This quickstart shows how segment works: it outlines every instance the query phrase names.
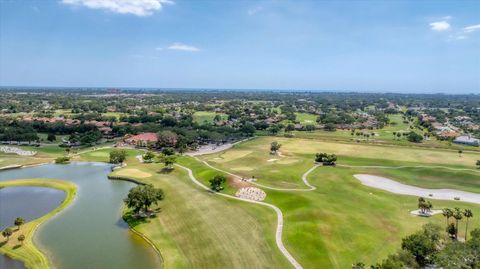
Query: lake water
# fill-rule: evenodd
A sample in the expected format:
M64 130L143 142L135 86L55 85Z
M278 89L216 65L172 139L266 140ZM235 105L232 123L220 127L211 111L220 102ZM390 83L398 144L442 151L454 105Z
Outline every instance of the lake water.
M141 238L129 230L128 226L121 218L122 200L134 185L132 182L107 180L107 176L110 171L110 165L99 163L75 163L64 165L46 165L22 169L17 169L0 172L0 180L24 179L33 178L47 178L73 181L78 187L77 196L70 206L45 223L41 225L34 238L35 242L48 257L55 268L79 269L90 268L106 269L115 268L161 268L161 259L154 249ZM47 202L53 204L57 202L53 198ZM45 203L41 208L47 208ZM31 216L25 213L25 218Z

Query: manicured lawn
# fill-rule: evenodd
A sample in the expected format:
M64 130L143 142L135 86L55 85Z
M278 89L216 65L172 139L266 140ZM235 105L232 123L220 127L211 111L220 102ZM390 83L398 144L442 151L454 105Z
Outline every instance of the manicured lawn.
M16 231L16 227L14 233L9 240L0 243L0 253L5 254L15 259L22 260L29 269L36 269L51 268L51 266L45 255L34 245L32 238L38 226L68 206L73 201L76 191L76 185L70 182L66 181L46 179L26 179L24 180L16 180L0 182L0 187L29 186L37 186L55 188L66 192L66 197L59 207L39 218L28 222L21 226L20 231ZM16 238L21 234L25 235L25 241L21 246Z
M128 176L143 182L152 184L163 189L166 197L159 205L161 210L157 217L145 223L131 222L135 230L147 236L161 252L165 268L290 268L287 262L275 246L274 231L276 220L274 212L267 208L227 199L209 193L199 188L191 182L184 170L177 167L170 173L162 173L163 164L139 164L137 160L132 159L124 169L136 169L153 176L145 178L128 170ZM200 165L194 171L207 178L211 175L218 174ZM122 168L113 172L112 175L122 175ZM188 158L185 164L193 160Z
M346 130L338 129L334 132L319 130L310 132L302 131L295 131L291 133L297 138L300 138L329 141L337 141L351 143L358 141L358 143L398 145L411 147L440 148L455 150L472 151L480 151L480 147L474 147L455 144L447 141L441 141L437 140L433 137L429 138L421 143L415 144L408 141L406 137L403 136L399 139L393 135L394 132L407 133L413 130L414 131L423 136L423 131L416 129L411 129L409 124L404 123L401 114L396 114L394 115L389 115L390 121L392 124L388 125L381 129L376 129L370 130L366 129L362 130L356 130L356 132L360 132L367 133L371 135L368 139L362 136L351 135L351 130Z
M225 120L228 119L228 115L227 115L223 113L218 113L210 111L198 111L194 113L193 117L195 122L200 123L198 124L203 124L204 122L213 123L213 121L216 115L220 115L224 121Z
M316 115L311 114L307 113L300 113L296 112L295 114L296 116L296 120L300 122L300 124L305 125L317 125L317 123L316 121L318 116Z
M478 158L478 153L473 152L463 153L461 158L456 151L416 148L410 148L398 146L387 146L329 142L273 137L260 137L239 145L225 152L202 156L201 159L205 160L218 167L248 178L253 176L258 179L260 183L283 188L301 187L303 183L298 178L313 165L315 153L320 152L334 153L338 155L338 164L359 165L385 165L389 166L414 165L442 166L475 169L475 163ZM277 141L282 144L280 151L282 155L271 155L269 151L269 145L271 141Z
M369 264L377 262L399 248L402 237L412 233L429 221L444 226L445 219L440 215L430 218L413 217L409 212L417 208L417 197L396 195L364 186L352 175L358 173L381 174L404 183L432 188L447 187L470 191L479 191L478 173L474 171L455 171L435 169L408 168L396 170L391 169L331 167L319 167L309 177L309 182L318 188L311 192L284 192L267 190L267 201L280 207L285 217L285 241L289 250L305 268L349 268L353 262L362 261ZM299 177L313 165L313 154L318 151L338 153L341 164L343 155L348 157L345 163L375 165L391 165L396 166L411 164L432 166L441 164L461 167L465 158L474 159L479 154L472 154L457 161L458 156L455 152L412 148L374 146L320 142L300 139L276 139L283 144L281 150L283 157L269 154L269 143L275 139L270 137L262 137L236 146L226 152L208 155L201 158L225 170L246 176L255 175L259 183L280 187L305 188ZM434 208L453 207L469 208L480 214L480 206L461 202L433 200ZM478 227L480 222L478 218L470 221L470 227ZM460 226L460 232L464 233L464 221ZM254 168L248 172L238 167Z
M111 151L115 149L114 147L110 148L98 149L94 150L91 148L80 150L79 149L79 154L73 158L73 160L78 161L83 161L104 162L109 162L109 155ZM127 159L135 159L135 156L143 154L143 150L131 149L125 149L127 153Z
M408 212L417 208L417 197L396 195L362 185L353 175L359 173L382 175L404 183L429 188L451 188L480 193L479 172L474 171L479 152L464 152L460 158L456 151L426 148L341 142L306 139L291 139L279 137L260 137L238 145L226 151L200 157L216 167L248 178L254 176L261 184L284 188L306 188L300 176L313 166L314 154L318 152L336 153L339 157L338 167L319 167L307 178L317 189L310 192L275 191L264 189L267 194L266 202L276 205L282 210L285 222L283 240L288 250L304 268L350 268L352 263L359 261L369 264L380 261L400 247L401 238L420 229L421 225L432 221L444 227L445 219L440 215L429 218L415 217ZM127 167L113 171L112 176L129 177L145 183L150 183L164 190L166 198L159 204L160 210L157 217L143 222L129 220L132 227L145 236L160 250L166 268L287 268L291 267L275 246L275 234L276 216L271 209L210 194L192 183L183 169L176 167L172 172L163 172L163 164L142 164L135 158L142 150L128 150ZM208 186L208 180L221 172L212 169L191 157L182 156L177 158L178 163L191 169L198 180ZM73 159L82 161L108 161L108 155L112 148L84 152ZM471 208L475 216L480 216L480 206L457 201L445 201L433 200L434 209L449 207ZM398 169L346 167L340 165L400 166L407 165L438 166L467 169L472 171L456 171L439 168L406 168ZM279 155L271 155L269 149L271 141L278 141L282 146ZM223 192L234 195L237 187L230 178ZM480 226L480 218L475 217L469 221L471 228ZM460 222L460 237L464 232L464 222Z

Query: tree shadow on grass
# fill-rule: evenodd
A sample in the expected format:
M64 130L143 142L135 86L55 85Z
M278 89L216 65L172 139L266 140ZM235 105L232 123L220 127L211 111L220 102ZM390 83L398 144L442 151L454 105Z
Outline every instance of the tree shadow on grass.
M23 246L20 244L18 244L14 246L13 249L17 249Z
M160 208L151 211L152 214L150 214L146 216L139 216L130 211L126 213L122 216L123 220L131 227L133 228L137 226L138 225L146 223L150 223L150 219L153 219L157 217L155 214L161 212Z
M163 174L167 174L171 173L174 169L175 168L171 168L166 167L162 168L159 172L156 173Z
M2 247L7 244L8 240L3 240L5 241L0 242L0 247Z

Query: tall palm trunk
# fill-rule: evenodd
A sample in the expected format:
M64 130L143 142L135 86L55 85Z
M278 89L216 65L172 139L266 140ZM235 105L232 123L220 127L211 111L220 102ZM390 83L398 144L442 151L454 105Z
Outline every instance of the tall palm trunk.
M458 240L458 219L456 219L456 226L455 235L455 239Z
M465 241L467 241L468 229L468 224L469 218L467 217L466 225L465 232Z

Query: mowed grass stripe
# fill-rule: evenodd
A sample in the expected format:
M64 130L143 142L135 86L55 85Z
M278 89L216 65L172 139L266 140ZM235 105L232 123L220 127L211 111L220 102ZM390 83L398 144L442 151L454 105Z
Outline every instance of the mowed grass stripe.
M162 165L154 164L135 164L135 159L127 167L137 169L154 175L149 179L136 178L147 183L151 183L165 191L166 198L160 205L161 211L156 219L151 219L150 223L140 224L134 228L148 237L160 250L164 259L165 268L289 268L288 264L276 248L274 238L275 220L275 214L266 208L225 199L211 194L197 187L191 183L186 173L177 169L168 174L157 173L161 170ZM205 168L197 167L195 172L207 176L216 173ZM134 173L130 177L135 178Z

